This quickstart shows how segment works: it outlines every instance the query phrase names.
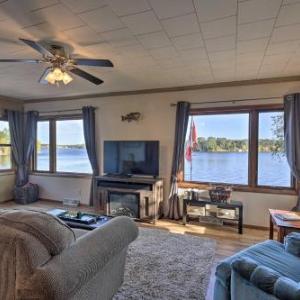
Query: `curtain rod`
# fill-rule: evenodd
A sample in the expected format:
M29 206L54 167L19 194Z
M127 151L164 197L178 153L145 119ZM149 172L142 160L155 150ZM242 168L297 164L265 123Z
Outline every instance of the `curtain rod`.
M211 104L226 103L230 103L234 104L237 102L257 101L260 100L269 100L280 99L284 98L281 96L277 96L279 97L264 97L256 98L242 99L224 100L209 101L201 102L191 102L191 105L198 105ZM176 103L172 103L169 105L173 107L177 105Z
M76 109L69 109L61 110L45 111L40 111L38 112L42 114L45 113L54 113L69 112L80 112L83 110L80 108ZM95 109L97 109L96 107Z

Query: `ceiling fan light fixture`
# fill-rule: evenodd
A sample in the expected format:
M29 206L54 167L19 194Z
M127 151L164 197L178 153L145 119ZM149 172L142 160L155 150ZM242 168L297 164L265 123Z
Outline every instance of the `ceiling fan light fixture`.
M45 78L46 81L50 84L56 84L60 82L61 80L66 85L70 83L73 79L68 73L61 70L60 68L56 67L52 70L52 71L48 73L48 74Z
M65 85L69 84L73 79L67 72L63 72L63 76L62 80Z
M51 72L49 72L45 78L46 81L50 84L55 84L56 81L55 76L52 70Z

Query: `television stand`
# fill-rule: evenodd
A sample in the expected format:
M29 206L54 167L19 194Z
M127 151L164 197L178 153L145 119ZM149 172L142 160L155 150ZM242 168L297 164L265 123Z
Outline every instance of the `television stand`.
M163 199L163 180L159 178L132 177L122 176L106 176L99 176L95 178L95 192L94 196L95 202L95 208L106 215L111 216L115 216L124 215L142 221L149 221L154 223L159 218Z

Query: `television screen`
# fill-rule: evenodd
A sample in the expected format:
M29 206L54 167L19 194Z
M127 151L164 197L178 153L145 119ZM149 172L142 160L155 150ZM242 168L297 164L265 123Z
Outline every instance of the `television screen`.
M159 141L104 141L104 173L108 174L131 175L145 175L158 176L159 172Z

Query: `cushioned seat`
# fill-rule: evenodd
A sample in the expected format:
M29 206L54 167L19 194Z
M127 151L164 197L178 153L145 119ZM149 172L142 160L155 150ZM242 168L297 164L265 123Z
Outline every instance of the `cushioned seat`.
M126 217L117 217L93 231L73 230L59 219L43 212L24 210L0 209L0 270L1 274L0 283L0 300L7 300L35 299L44 300L77 300L81 299L98 300L111 299L122 283L123 279L126 254L128 246L137 236L138 230L134 222Z
M282 275L292 279L298 283L300 280L300 259L291 254L286 252L283 244L275 241L268 240L250 247L224 260L217 266L216 271L216 276L221 280L224 285L229 287L230 283L231 269L231 264L236 258L241 257L245 257L253 259L260 264L275 270Z

